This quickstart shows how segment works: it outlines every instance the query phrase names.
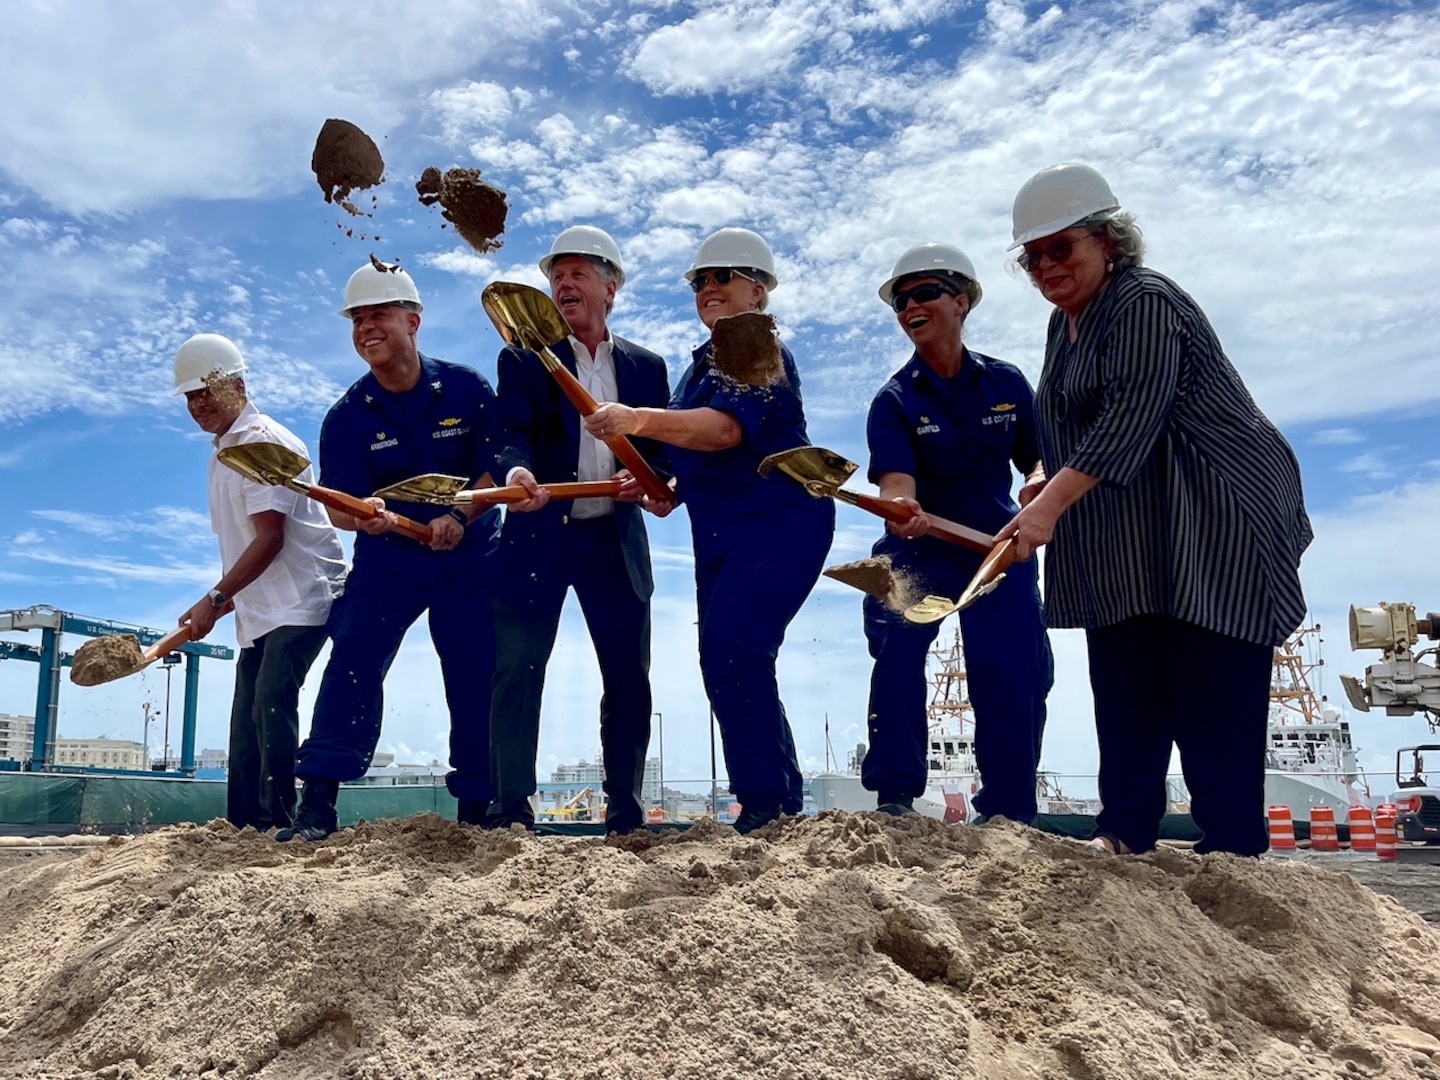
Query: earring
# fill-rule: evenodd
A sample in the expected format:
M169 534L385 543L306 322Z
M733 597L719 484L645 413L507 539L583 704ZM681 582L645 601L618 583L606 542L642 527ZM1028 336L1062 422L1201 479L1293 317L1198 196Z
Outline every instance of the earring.
M1107 274L1113 273L1114 265L1113 260L1107 260L1106 269Z

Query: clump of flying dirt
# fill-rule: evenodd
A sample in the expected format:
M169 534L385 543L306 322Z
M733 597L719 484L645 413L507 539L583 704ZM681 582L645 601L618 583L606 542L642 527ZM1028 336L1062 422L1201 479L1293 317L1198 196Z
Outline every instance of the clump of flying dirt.
M383 181L384 162L374 141L362 130L348 121L332 118L326 120L317 138L312 155L311 167L328 203L338 204L353 216L360 216L363 212L347 199L353 190L366 190L379 184Z
M498 249L504 243L499 238L504 231L508 208L505 194L482 180L478 169L451 168L442 174L438 168L432 166L425 169L415 186L420 203L428 207L440 202L443 217L454 226L457 233L478 252L484 254Z
M908 571L896 570L888 556L876 556L826 568L823 572L825 576L858 589L875 598L892 611L901 612L919 600L925 593L924 583Z
M719 318L712 329L711 365L718 371L736 382L766 389L785 380L783 361L774 317L756 310Z
M393 273L398 271L402 268L399 263L387 263L379 259L372 253L368 257L373 268L383 273Z
M71 666L71 681L78 686L94 686L124 677L145 667L146 662L137 637L131 634L119 634L96 638L84 643L74 654Z

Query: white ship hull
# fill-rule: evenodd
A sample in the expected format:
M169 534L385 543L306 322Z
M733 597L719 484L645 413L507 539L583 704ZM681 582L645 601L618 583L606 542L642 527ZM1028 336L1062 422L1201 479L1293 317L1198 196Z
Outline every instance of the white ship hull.
M1286 805L1294 818L1307 818L1310 809L1316 806L1326 806L1332 809L1337 822L1344 823L1349 807L1360 803L1349 783L1341 776L1267 770L1265 778L1265 805Z
M818 774L810 778L810 793L817 810L873 811L877 808L876 793L865 789L858 775L832 772ZM924 794L913 801L914 809L925 816L943 821L947 820L947 792L953 805L948 821L967 820L975 814L969 800L972 785L978 785L978 777L971 775L957 775L938 781L932 778Z

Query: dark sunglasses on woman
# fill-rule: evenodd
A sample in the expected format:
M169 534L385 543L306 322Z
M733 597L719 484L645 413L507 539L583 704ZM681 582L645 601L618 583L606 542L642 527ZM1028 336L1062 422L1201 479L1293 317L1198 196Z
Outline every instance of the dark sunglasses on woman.
M907 289L897 290L892 294L891 305L895 312L902 312L912 298L917 304L934 301L943 295L958 295L958 290L937 282L925 282Z
M738 277L751 281L759 281L758 277L754 271L749 272L734 268L719 268L712 270L698 272L690 283L693 292L698 294L706 287L712 278L718 286L725 286L729 284L733 277Z

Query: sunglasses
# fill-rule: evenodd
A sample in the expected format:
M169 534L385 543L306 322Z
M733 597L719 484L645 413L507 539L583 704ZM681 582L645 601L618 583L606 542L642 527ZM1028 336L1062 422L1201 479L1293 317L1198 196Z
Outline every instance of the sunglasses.
M718 268L713 270L698 272L690 282L690 286L693 292L697 294L704 290L712 279L719 286L726 286L731 282L732 278L737 277L750 281L759 281L758 277L735 268Z
M944 295L958 295L958 290L937 282L926 282L907 289L897 290L892 294L891 305L896 313L902 312L912 299L918 304L934 301Z
M1071 256L1074 245L1086 237L1080 237L1073 239L1058 239L1043 248L1026 246L1016 260L1022 269L1028 272L1037 269L1042 258L1048 258L1054 263L1062 263Z

